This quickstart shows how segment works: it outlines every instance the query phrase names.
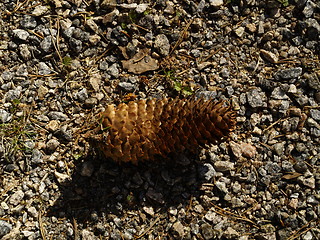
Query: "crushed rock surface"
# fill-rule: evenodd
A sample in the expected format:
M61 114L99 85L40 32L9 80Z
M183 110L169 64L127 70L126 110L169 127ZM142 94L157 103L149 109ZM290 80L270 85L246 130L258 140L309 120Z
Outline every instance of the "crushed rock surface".
M249 0L233 1L209 0L166 1L66 0L40 1L20 1L2 0L0 6L0 239L188 239L320 239L320 60L320 3L315 0L279 1L274 0L262 1ZM80 136L87 123L94 114L102 111L107 104L117 104L137 99L173 97L185 98L191 95L218 100L227 100L237 113L238 126L227 141L201 149L196 156L187 152L154 162L143 162L136 166L129 164L118 165L110 159L105 159L97 149L89 148Z

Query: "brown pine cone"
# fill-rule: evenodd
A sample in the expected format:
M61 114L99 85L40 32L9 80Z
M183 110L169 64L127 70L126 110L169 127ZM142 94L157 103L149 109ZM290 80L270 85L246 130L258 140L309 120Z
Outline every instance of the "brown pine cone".
M138 161L149 160L153 160L156 155L166 157L168 153L175 152L180 152L187 149L194 153L201 146L219 141L233 130L236 124L235 113L228 107L224 107L222 102L206 101L202 99L197 100L191 99L186 100L176 99L165 99L159 100L154 99L150 100L144 100L132 101L127 104L123 103L117 106L113 105L108 105L105 111L99 115L100 125L94 129L91 133L86 135L91 138L91 142L103 152L106 157L109 157L118 162L131 162L136 164Z

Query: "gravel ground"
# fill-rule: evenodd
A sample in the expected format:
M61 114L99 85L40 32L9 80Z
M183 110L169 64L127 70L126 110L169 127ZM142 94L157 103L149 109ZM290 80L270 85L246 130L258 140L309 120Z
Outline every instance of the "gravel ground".
M0 238L5 239L252 239L301 239L305 240L320 239L320 139L320 60L320 4L318 0L272 1L245 0L235 1L210 0L158 1L74 0L20 1L2 0L0 4L0 141ZM80 135L92 115L102 110L106 104L124 102L136 99L175 97L184 98L193 95L217 100L226 99L237 113L238 126L229 139L217 145L208 146L196 155L187 152L162 161L118 165L111 160L103 158L97 150L88 148Z

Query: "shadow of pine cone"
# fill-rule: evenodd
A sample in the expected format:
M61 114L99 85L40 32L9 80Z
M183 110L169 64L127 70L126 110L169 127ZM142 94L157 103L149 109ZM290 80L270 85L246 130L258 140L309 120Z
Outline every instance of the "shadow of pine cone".
M193 153L201 146L219 141L233 130L236 124L235 116L235 112L231 110L229 106L225 107L223 102L206 101L202 99L197 100L193 99L164 99L160 100L154 99L150 100L144 100L132 101L128 103L122 103L118 106L112 105L107 106L105 111L99 114L98 119L92 127L91 130L84 135L94 147L98 148L103 152L106 157L110 157L117 162L131 162L136 164L138 161L149 160L154 160L155 156L158 155L165 157L170 153L175 152L181 152L187 149Z

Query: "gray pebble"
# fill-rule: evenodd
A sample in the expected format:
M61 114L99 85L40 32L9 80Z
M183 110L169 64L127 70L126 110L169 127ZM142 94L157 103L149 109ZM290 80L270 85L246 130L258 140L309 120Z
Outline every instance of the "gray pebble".
M282 142L280 142L273 145L274 150L278 156L282 156L284 153L284 148L286 144L286 142L284 141Z
M72 26L63 30L63 34L67 39L71 38L74 33L75 29L76 28Z
M281 167L276 163L275 162L271 162L269 161L265 166L265 168L268 173L268 174L273 175L280 172L281 171Z
M129 58L131 58L136 54L138 50L139 42L139 41L135 39L131 41L131 43L130 41L126 47L126 51L128 55Z
M7 234L12 230L12 224L9 223L3 220L0 220L0 237L2 237Z
M14 37L20 40L26 41L30 35L26 30L20 29L14 29L13 31Z
M299 177L298 178L298 182L305 186L306 186L312 189L315 189L315 178L313 176L306 178L308 177L301 176Z
M300 67L295 67L297 68L292 68L280 70L277 72L276 72L275 76L276 80L281 80L281 79L285 80L297 78L297 77L301 76L302 72L302 68Z
M51 152L55 151L56 149L60 144L58 140L54 139L50 139L46 144L46 149Z
M38 149L34 149L32 152L31 162L34 164L39 164L43 162L43 155Z
M107 70L108 68L108 62L106 61L101 61L99 64L99 69L102 70Z
M172 230L174 235L179 238L181 239L183 238L185 233L184 232L184 227L180 221L175 222L172 226Z
M10 90L6 93L4 98L6 102L11 102L12 100L19 99L21 94L22 88L23 87L19 86L14 89Z
M220 73L222 74L220 75L224 78L228 78L230 74L229 70L227 68L223 68Z
M216 213L212 211L208 211L205 215L204 217L205 219L206 220L213 223L214 224L215 224L220 221L221 221L221 217L216 214Z
M213 230L210 224L206 223L204 223L200 226L200 230L202 235L205 240L213 239L214 235Z
M77 53L80 53L82 49L82 41L74 38L72 36L69 40L70 48Z
M190 227L192 234L197 235L199 233L200 229L199 224L192 222L190 225Z
M234 90L232 86L228 86L226 87L227 95L230 97L232 97L234 93Z
M30 207L28 207L27 210L28 214L34 218L36 219L38 216L38 212L36 208L32 206Z
M84 102L88 97L87 89L85 88L83 88L75 94L75 98L81 102Z
M43 75L47 75L51 73L52 72L51 70L46 63L42 62L39 62L38 65L38 74Z
M311 128L310 131L311 135L315 136L316 137L320 137L320 129L318 128Z
M303 75L307 80L308 81L308 85L312 88L316 90L319 90L320 92L320 80L317 75L316 73L307 74L307 73Z
M215 185L219 191L220 190L222 193L227 194L229 192L225 182L221 181L220 182L220 178L219 181L216 182Z
M292 37L292 41L296 46L300 46L303 42L303 38L301 36L297 36L293 38Z
M14 74L13 72L9 71L5 71L1 74L1 78L5 81L9 81L13 78Z
M319 205L319 202L314 195L311 195L307 197L307 203L314 205Z
M239 233L231 227L229 227L224 231L222 236L226 239L238 239L239 237Z
M292 233L292 229L290 228L285 228L281 229L277 231L277 236L278 234L279 239L288 239L290 235L291 237Z
M224 1L222 0L209 0L210 5L214 7L218 7L223 5L224 3Z
M94 234L94 233L88 230L84 229L81 231L81 239L88 240L93 240L97 239Z
M232 184L232 191L235 193L240 193L242 188L242 187L240 183L236 181L236 182Z
M135 239L136 231L137 233L136 229L132 228L128 228L130 229L126 229L124 230L123 239L128 240Z
M265 103L266 97L265 93L260 91L260 90L256 88L248 92L247 93L247 100L250 106L254 108L261 107L267 106L266 105L266 101Z
M317 121L320 121L320 110L315 109L311 109L310 112L312 118Z
M199 98L204 98L205 100L214 99L217 97L217 92L215 91L200 91L196 93L196 97Z
M98 104L98 100L96 98L92 97L88 98L87 98L84 103L84 106L87 108L92 108Z
M54 41L51 36L47 36L41 41L40 46L40 47L44 52L48 53L51 49L53 45L52 41Z
M214 166L215 170L223 172L225 171L229 171L234 169L234 163L227 161L216 161L214 164Z
M309 18L305 21L308 27L307 28L307 33L306 33L310 41L311 40L318 40L318 38L320 34L320 25L317 20L312 18Z
M271 98L279 100L282 100L289 99L289 98L285 93L280 87L275 88L272 92L271 97Z
M21 21L20 22L21 27L28 29L32 29L36 27L37 25L36 19L32 16L25 14L27 15L23 15L23 17Z
M313 240L314 238L314 236L312 232L311 231L307 231L306 233L302 235L302 240Z
M107 73L115 78L118 78L119 76L119 65L116 63L113 64L107 69Z
M200 177L206 179L204 180L210 181L216 174L216 172L213 166L209 163L204 163L204 164L199 166L198 168L198 172Z
M9 172L13 172L19 170L19 167L15 164L7 164L5 168L5 170ZM0 155L1 157L1 153L0 151Z
M73 37L77 39L81 39L84 32L79 28L75 28L73 32Z
M26 44L22 44L20 45L19 46L19 52L21 56L25 61L30 60L32 56L31 57L31 53L27 45Z
M307 1L305 0L306 3L304 8L302 12L305 16L307 19L311 17L312 17L313 14L316 7L316 4L315 3L311 1Z
M308 168L307 164L303 161L297 161L295 165L294 164L294 168L297 172L301 173L305 173L308 169Z
M28 69L26 64L21 64L18 68L16 72L16 76L27 77L28 77ZM23 43L22 45L24 45Z
M24 192L21 190L17 190L19 191L14 192L10 197L8 201L11 204L15 206L19 204L22 200L24 197Z
M120 218L116 217L113 219L113 221L118 228L122 227L123 224Z
M298 47L297 47L291 46L288 51L289 56L290 55L294 55L292 56L297 55L301 52L300 51Z
M197 49L192 49L190 52L190 53L193 57L197 58L201 56L201 51Z
M67 117L67 115L66 115L61 112L56 111L52 111L48 113L48 117L52 120L55 120L66 121Z
M234 31L236 35L240 38L242 37L245 31L245 28L243 27L239 27L234 30Z
M32 14L35 16L41 16L48 12L49 10L48 6L42 5L37 5L37 7L36 5L31 13Z
M121 82L117 85L127 92L133 92L135 89L135 85L131 83L125 82Z
M169 55L170 49L170 44L168 39L165 34L161 34L157 35L154 42L154 46L157 51L163 56L165 56Z
M306 48L307 48L314 51L314 49L315 51L318 45L318 42L316 41L307 41L306 44Z
M306 151L307 149L306 145L303 143L297 143L295 147L295 148L298 152L302 152L301 153Z
M9 122L12 118L12 115L8 112L2 109L0 109L0 119L1 123L5 123Z
M292 163L288 162L290 161L284 160L281 164L281 166L284 172L293 172L294 170Z
M66 231L67 236L72 237L74 233L74 231L72 227L68 227Z
M206 4L206 0L201 0L198 5L197 7L197 11L198 13L202 13L204 8L205 8Z
M127 45L128 43L128 37L121 32L123 31L122 28L119 26L116 27L111 30L111 32L110 37L113 44L117 45L121 44L122 45ZM107 34L108 36L108 33Z
M65 125L61 127L57 132L57 134L63 138L68 141L72 141L73 137L72 132L71 130L68 130L68 125Z

